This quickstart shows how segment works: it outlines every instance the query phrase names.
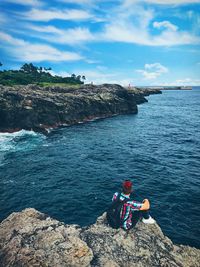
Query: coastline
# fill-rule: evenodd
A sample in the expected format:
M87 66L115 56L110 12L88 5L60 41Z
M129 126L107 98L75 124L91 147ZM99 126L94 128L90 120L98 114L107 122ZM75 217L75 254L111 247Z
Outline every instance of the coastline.
M52 129L63 127L98 119L101 119L122 114L137 114L138 110L137 105L148 101L144 96L161 93L161 91L156 89L146 90L139 90L135 88L128 89L116 84L104 84L102 85L83 85L78 88L68 87L70 88L54 87L46 87L42 88L38 86L34 85L10 87L2 86L0 88L0 119L0 132L7 132L11 133L23 130L31 130L45 134L47 134Z
M191 262L193 262L193 265L192 265L192 263L191 264L192 266L199 266L197 265L198 263L195 263L193 261L195 261L193 258L191 259L190 257L191 255L190 254L187 254L188 252L189 251L188 248L187 249L185 248L186 246L184 246L184 249L186 249L188 251L186 252L187 257L189 259L190 258ZM183 249L182 249L183 247L181 247L181 245L178 245L178 246L174 245L176 248L178 247L178 251L182 251L183 252ZM96 257L98 257L98 254L95 252L96 254L95 255L94 258L92 259L92 262L95 262L95 261L98 262L98 261L96 261ZM183 261L182 255L181 254L179 258L181 257L182 258L181 263L180 262L178 266L184 266L184 265L182 265L182 261ZM124 237L125 238L125 241L123 241L123 243L126 243L126 239L125 236L120 236L120 238L123 238ZM189 249L191 249L190 251L191 251L191 254L193 254L193 257L194 257L193 251L192 253L193 249L192 248L189 248ZM84 228L81 228L81 230L79 231L84 232ZM88 247L91 247L89 245L88 242L86 242L87 243ZM98 266L98 265L92 265L92 266ZM42 230L41 233L43 232L43 229L41 229ZM88 237L90 239L90 235L88 235L89 237ZM156 237L154 237L154 240L156 239ZM87 226L88 229L90 226ZM47 231L47 235L49 231ZM114 235L116 235L116 233L114 233ZM174 250L172 250L174 254ZM186 265L186 266L190 266L190 265ZM158 247L158 250L159 250L159 247ZM141 256L144 257L144 255ZM173 264L171 266L174 266ZM134 266L137 266L137 265L134 265ZM164 265L164 266L167 266L167 265ZM14 240L13 242L16 241ZM80 122L81 124L82 122ZM27 241L25 240L25 242ZM150 249L151 247L149 247ZM148 253L147 251L146 253ZM154 255L156 257L156 255ZM22 240L23 240L23 237ZM162 259L164 260L163 258ZM148 266L148 265L145 265ZM161 266L161 265L158 265ZM148 108L148 106L147 107ZM92 118L91 119L92 120ZM107 234L107 232L106 233ZM46 235L46 233L45 234ZM110 236L109 237L110 238ZM99 241L99 239L98 240ZM159 244L160 245L160 243ZM102 249L104 249L102 248ZM197 253L195 252L195 253ZM157 101L157 100L156 100ZM144 107L145 107L145 106ZM21 215L20 215L21 216ZM34 216L34 215L33 215ZM39 216L39 215L38 216ZM16 218L16 217L15 217ZM60 222L59 222L60 223ZM96 227L96 226L95 226ZM37 234L37 233L36 233ZM113 233L112 233L113 234ZM28 235L28 234L27 234ZM111 236L112 237L112 236ZM100 239L101 240L101 239ZM22 241L23 242L23 241ZM161 245L162 246L162 245ZM180 247L181 247L181 248ZM103 250L102 251L103 251ZM195 250L196 251L196 250ZM171 253L171 252L170 252ZM145 254L146 255L146 254ZM112 256L111 256L112 257ZM197 256L198 257L198 256ZM186 259L187 260L187 259ZM93 263L92 263L93 264ZM96 264L96 263L95 263ZM113 263L114 264L114 263ZM118 263L117 263L118 264ZM167 264L167 263L166 263ZM195 264L196 264L196 265ZM102 265L103 266L103 265ZM104 265L105 266L105 265ZM115 266L115 265L114 265ZM119 265L120 266L120 265ZM175 266L176 266L176 265Z

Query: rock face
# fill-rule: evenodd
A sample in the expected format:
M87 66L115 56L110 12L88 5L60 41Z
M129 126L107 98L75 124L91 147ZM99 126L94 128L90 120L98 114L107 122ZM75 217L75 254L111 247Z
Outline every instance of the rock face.
M90 85L83 85L79 88L73 87L64 88L60 87L41 87L34 85L10 87L0 86L0 131L14 131L24 129L28 130L43 131L47 128L74 124L78 122L86 121L98 117L107 117L118 114L133 113L137 113L137 104L147 101L144 97L146 94L135 89L130 92L121 86L119 85L105 84L100 86Z
M27 209L19 213L14 213L1 223L0 230L0 267L21 266L25 266L29 267L36 266L53 266L51 267L60 266L89 266L93 256L92 250L88 247L86 243L80 239L79 234L81 229L74 225L65 225L56 220L54 220L39 212L33 209Z
M0 224L0 267L42 266L55 267L99 267L171 267L198 267L200 260L200 250L186 246L175 246L168 238L164 236L161 230L157 224L151 225L147 225L139 222L136 227L128 232L128 233L121 229L116 230L112 229L108 226L105 218L105 214L98 218L97 222L93 225L83 228L76 225L66 225L45 215L33 209L26 209L21 212L12 214Z

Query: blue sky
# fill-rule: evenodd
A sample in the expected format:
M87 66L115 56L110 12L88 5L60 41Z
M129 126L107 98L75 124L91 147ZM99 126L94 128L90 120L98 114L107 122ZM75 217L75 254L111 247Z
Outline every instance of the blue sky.
M13 68L18 69L22 64L31 62L38 66L52 67L53 74L67 76L73 73L87 76L86 82L103 83L118 83L124 85L200 85L200 0L53 0L49 1L39 0L1 0L0 5L0 60L3 64L3 69Z

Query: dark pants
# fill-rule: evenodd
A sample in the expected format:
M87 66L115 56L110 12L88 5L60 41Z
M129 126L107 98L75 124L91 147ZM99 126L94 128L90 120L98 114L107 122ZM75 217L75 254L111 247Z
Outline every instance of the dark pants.
M140 218L148 219L150 216L148 211L134 211L132 215L132 227L134 227L136 225Z

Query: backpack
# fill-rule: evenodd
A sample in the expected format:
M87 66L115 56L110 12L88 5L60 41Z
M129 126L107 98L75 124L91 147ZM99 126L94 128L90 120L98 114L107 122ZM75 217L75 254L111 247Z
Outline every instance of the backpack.
M112 203L108 209L106 215L108 223L112 228L117 229L121 227L122 223L122 221L120 217L121 210L123 207L123 205L130 199L126 199L126 197L122 202L120 199L121 193L119 193L116 200L112 202Z

